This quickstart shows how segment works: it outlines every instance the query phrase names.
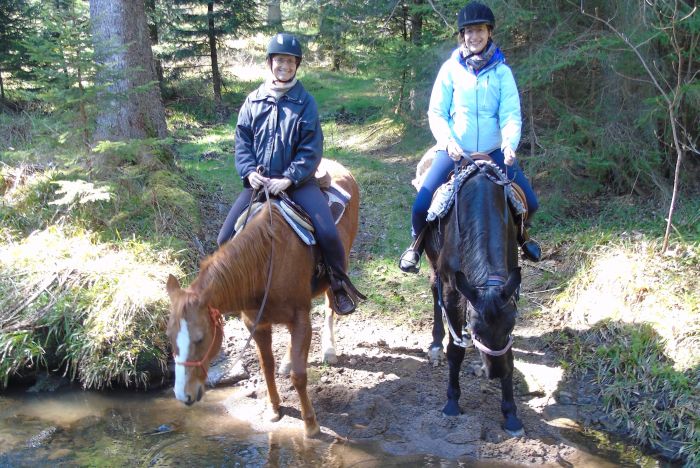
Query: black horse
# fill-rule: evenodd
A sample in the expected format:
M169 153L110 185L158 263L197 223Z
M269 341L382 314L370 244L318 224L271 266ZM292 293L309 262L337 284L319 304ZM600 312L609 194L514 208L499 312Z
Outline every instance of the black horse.
M443 410L443 414L453 416L461 413L458 401L461 395L459 376L468 340L466 334L470 333L474 346L479 350L488 378L500 378L502 394L501 410L505 419L503 427L510 435L518 436L524 434L522 422L518 418L513 393L513 369L512 334L517 314L516 301L521 280L518 262L517 226L506 195L507 180L500 177L499 169L491 164L479 164L458 191L451 209L444 217L433 222L426 231L425 248L432 269L431 286L434 302L434 318L432 354L437 350L442 351L442 343L445 333L443 318L444 313L450 334L447 355L449 372L447 394L448 401Z

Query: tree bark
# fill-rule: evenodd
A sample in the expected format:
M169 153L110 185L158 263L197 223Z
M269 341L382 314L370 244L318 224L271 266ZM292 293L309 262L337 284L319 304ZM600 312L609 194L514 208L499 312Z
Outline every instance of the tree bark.
M2 77L2 69L0 69L0 102L2 102L5 100L4 85Z
M213 12L214 5L213 1L209 1L207 5L208 11L208 38L209 42L213 85L215 105L218 111L221 106L222 97L221 94L221 78L218 63L218 59L216 41L216 36Z
M159 45L159 38L158 25L155 20L148 23L149 30L149 34L151 41L152 46ZM156 74L161 92L164 88L164 73L161 59L155 59L154 57L154 62ZM146 0L145 5L147 11L154 14L155 12L155 0Z
M269 0L267 6L267 25L273 28L282 29L281 1L282 0Z
M90 12L96 60L101 67L96 77L97 85L105 88L100 94L95 133L92 138L94 142L106 140L115 141L154 137L161 138L167 136L164 108L156 80L156 74L143 1L115 0L90 0Z

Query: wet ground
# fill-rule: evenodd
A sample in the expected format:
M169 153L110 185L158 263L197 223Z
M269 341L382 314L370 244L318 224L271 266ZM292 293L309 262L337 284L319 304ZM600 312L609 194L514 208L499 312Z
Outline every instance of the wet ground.
M602 432L594 431L595 404L561 382L561 369L541 346L544 342L539 336L530 336L526 322L520 325L516 348L516 399L526 432L525 437L511 438L501 428L499 385L475 374L479 367L474 350L468 351L462 378L462 416L445 418L440 411L444 403L446 366L432 367L421 344L428 342L427 327L414 324L413 328L376 321L357 312L337 323L339 362L332 366L320 363L318 333L315 334L309 371L310 393L323 433L315 439L304 439L297 396L286 376L277 379L283 401L283 418L277 422L267 422L263 416L266 394L253 345L244 351L241 368L226 371L225 365L238 356L247 336L239 319L226 322L226 351L210 375L221 382L206 393L203 401L189 408L175 400L171 388L150 392L115 391L100 393L65 387L52 391L50 385L36 393L17 388L0 396L0 466L485 466L664 466L662 462L646 457L630 445L611 443ZM275 332L275 351L280 358L287 338L284 328ZM316 310L313 327L319 330L322 316Z

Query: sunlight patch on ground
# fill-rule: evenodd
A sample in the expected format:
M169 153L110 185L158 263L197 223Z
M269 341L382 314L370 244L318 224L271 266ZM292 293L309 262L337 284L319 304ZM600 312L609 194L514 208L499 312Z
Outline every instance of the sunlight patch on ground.
M541 392L548 396L552 396L557 389L563 377L563 369L558 366L552 367L545 365L528 362L518 359L514 361L515 368L523 375L529 393Z
M700 360L700 351L696 345L700 343L700 319L697 299L698 281L696 269L698 252L691 248L679 254L661 256L657 243L637 242L633 244L611 245L591 254L591 260L570 283L566 291L556 301L555 308L566 311L570 318L568 324L572 329L584 330L603 320L609 319L626 323L638 323L642 320L651 324L664 341L667 353L676 363L677 368L687 368L697 365Z

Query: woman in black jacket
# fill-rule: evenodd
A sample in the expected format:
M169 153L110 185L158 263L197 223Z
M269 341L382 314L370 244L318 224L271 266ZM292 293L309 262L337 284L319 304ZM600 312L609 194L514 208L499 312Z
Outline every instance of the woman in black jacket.
M263 84L249 95L239 112L235 135L235 158L236 168L243 181L244 188L231 208L217 239L219 246L235 235L235 222L249 204L254 190L266 187L274 196L283 191L295 202L303 207L312 219L317 240L326 264L330 270L331 287L335 297L335 311L342 315L354 312L355 304L343 287L342 279L347 278L344 250L329 208L314 176L323 154L323 137L316 102L296 78L296 71L302 60L302 49L298 39L291 34L281 33L272 37L267 50L267 63L271 72ZM257 169L260 165L265 170L260 174Z

